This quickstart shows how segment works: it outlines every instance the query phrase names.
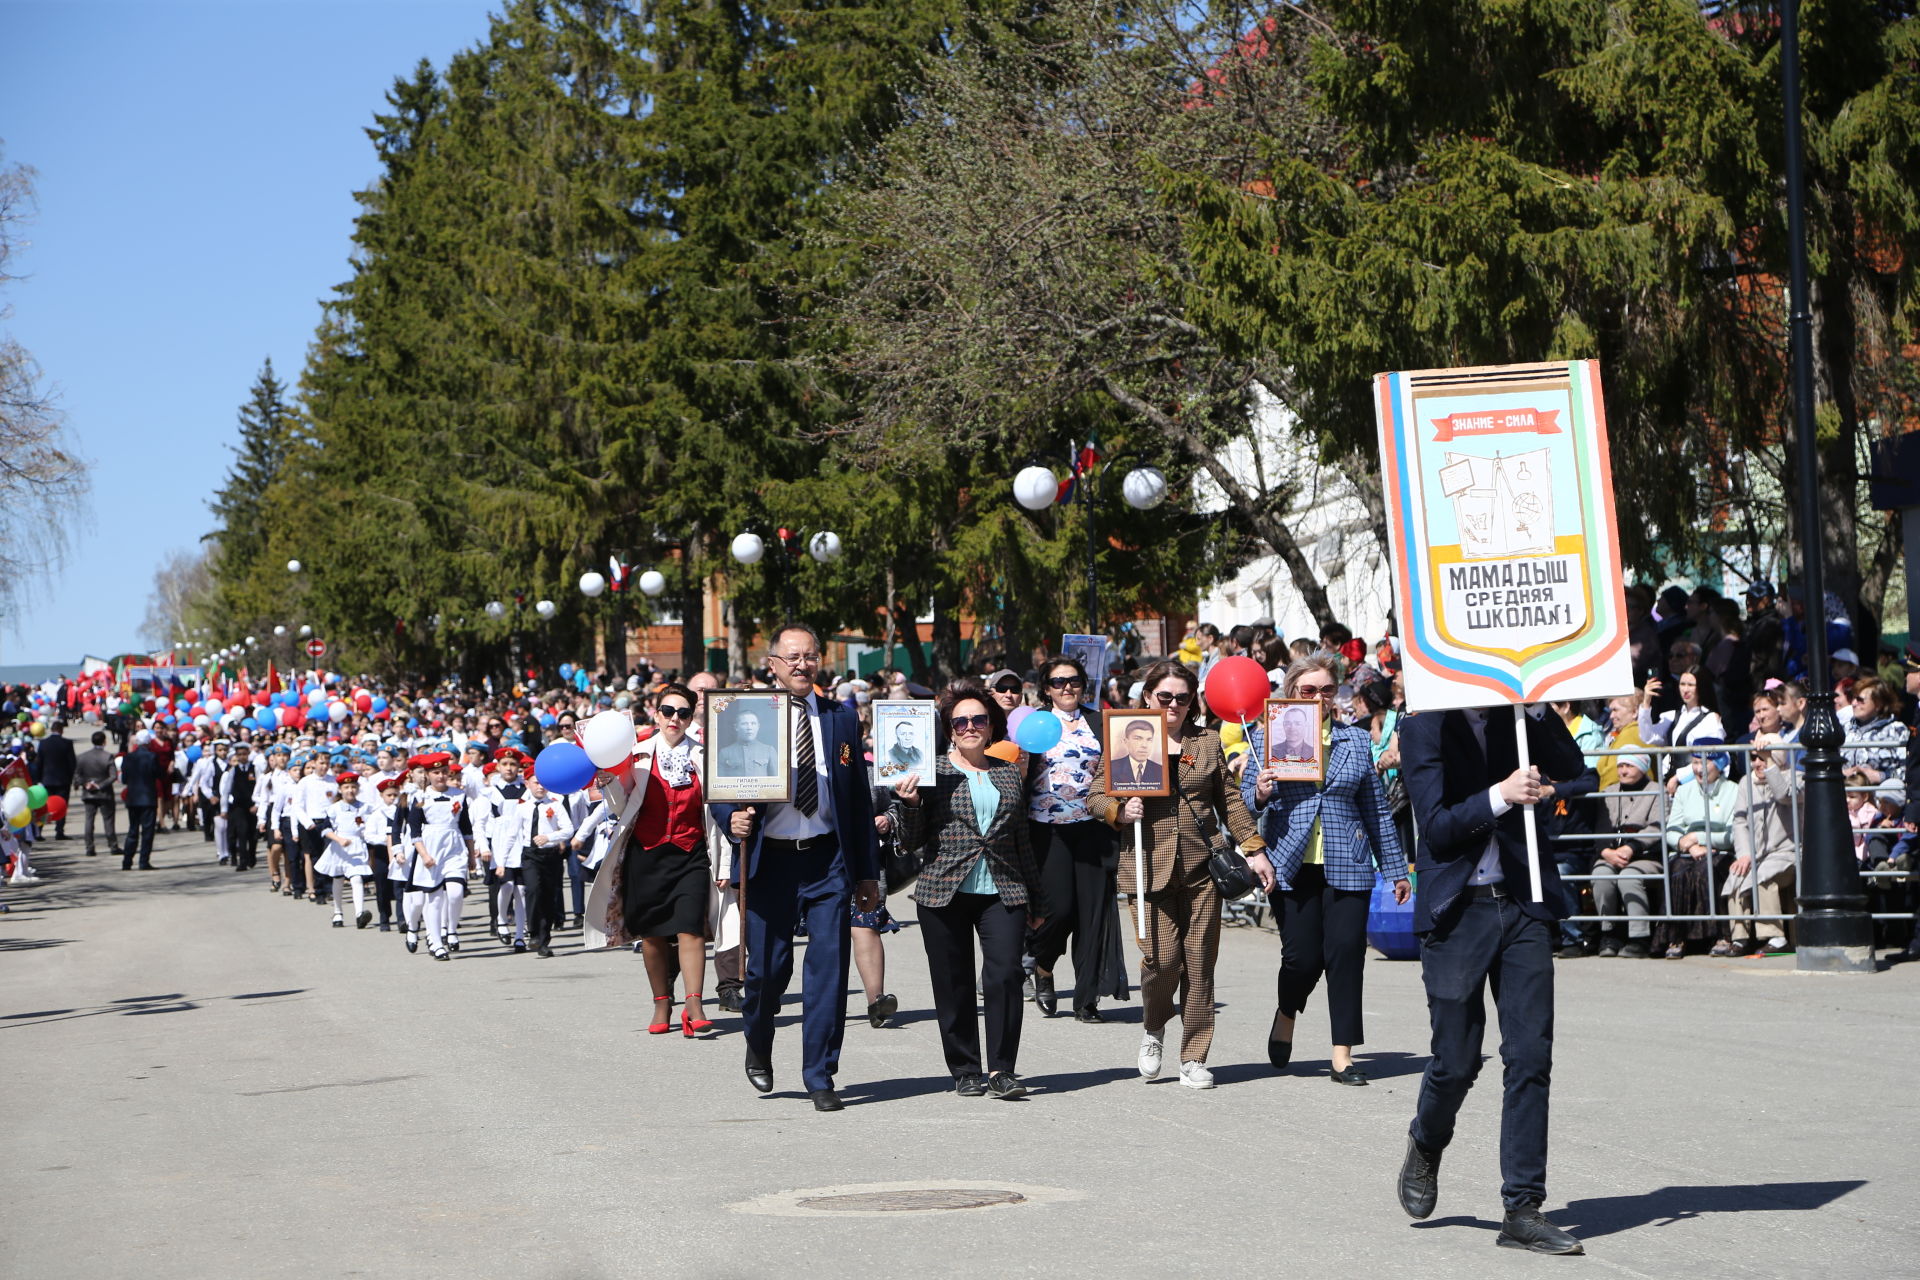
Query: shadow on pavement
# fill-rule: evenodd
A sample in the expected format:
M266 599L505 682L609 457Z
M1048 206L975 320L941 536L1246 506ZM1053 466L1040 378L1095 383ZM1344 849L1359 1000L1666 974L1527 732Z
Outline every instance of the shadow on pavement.
M1696 1186L1667 1186L1643 1194L1571 1200L1565 1208L1548 1216L1581 1238L1595 1238L1644 1226L1662 1226L1711 1214L1786 1210L1801 1211L1818 1210L1867 1184L1865 1179L1848 1180Z
M849 1104L888 1101L953 1092L954 1082L950 1075L882 1080L844 1086L839 1091Z
M204 997L198 1001L188 998L183 992L124 998L96 1006L56 1009L0 1015L0 1030L21 1028L103 1015L144 1016L182 1012L202 1008L205 1002L220 1000L248 1001L302 995L307 989L290 989L278 991L245 993L221 997Z

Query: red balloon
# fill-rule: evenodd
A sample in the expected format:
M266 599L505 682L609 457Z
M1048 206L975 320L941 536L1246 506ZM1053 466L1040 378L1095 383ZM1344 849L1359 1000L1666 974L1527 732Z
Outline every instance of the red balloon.
M50 795L44 808L49 821L60 822L65 818L68 808L68 803L66 799L57 795Z
M1258 720L1271 688L1265 669L1253 659L1242 656L1222 658L1210 669L1205 683L1204 694L1210 712L1224 719L1242 721Z
M271 695L263 691L253 695L252 702L257 707L266 707L270 705L271 699Z
M353 702L356 709L363 714L371 711L372 696L364 690L354 694Z
M187 688L183 695L186 702L190 705L198 702L200 695L198 688Z

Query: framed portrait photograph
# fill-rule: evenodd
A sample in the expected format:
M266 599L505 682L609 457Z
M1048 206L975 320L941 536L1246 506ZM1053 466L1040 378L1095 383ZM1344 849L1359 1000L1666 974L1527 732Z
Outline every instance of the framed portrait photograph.
M1164 714L1150 710L1107 710L1103 715L1104 766L1107 793L1116 796L1165 796L1171 794L1171 781L1167 758L1168 746Z
M936 758L937 709L932 701L887 699L873 702L872 738L874 753L873 778L889 785L896 784L910 774L915 774L923 784L933 780Z
M720 689L707 692L703 722L705 799L711 803L783 802L791 801L792 726L789 695L780 691Z
M1078 660L1087 673L1088 685L1083 696L1083 706L1098 707L1103 693L1109 659L1109 641L1105 635L1064 634L1060 653Z
M1264 717L1265 767L1279 774L1282 780L1321 783L1325 771L1325 746L1321 729L1321 699L1296 699L1271 698L1266 701Z

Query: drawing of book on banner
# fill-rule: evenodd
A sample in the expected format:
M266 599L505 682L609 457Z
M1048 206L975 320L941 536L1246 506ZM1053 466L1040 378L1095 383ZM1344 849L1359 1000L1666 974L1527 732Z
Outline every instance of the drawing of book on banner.
M1382 373L1375 382L1384 492L1408 704L1414 710L1609 696L1631 688L1619 551L1598 366L1589 361Z
M1548 450L1544 448L1508 457L1480 457L1447 452L1439 475L1444 495L1453 501L1463 557L1472 558L1548 554L1555 550L1553 494Z

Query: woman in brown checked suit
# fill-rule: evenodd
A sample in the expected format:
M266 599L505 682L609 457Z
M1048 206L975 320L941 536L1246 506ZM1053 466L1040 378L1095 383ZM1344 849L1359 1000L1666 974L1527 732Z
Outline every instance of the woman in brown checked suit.
M934 774L923 790L915 773L898 784L890 815L906 847L930 851L914 889L944 1054L959 1095L1017 1100L1027 1094L1015 1073L1023 1015L1021 956L1028 928L1044 924L1037 867L1029 844L1024 772L1020 765L988 755L986 750L1005 735L1006 713L979 683L967 679L950 684L936 702L953 747L934 763ZM980 942L988 1075L981 1075L980 1032L975 1013L975 934Z
M1147 880L1145 895L1149 936L1142 945L1143 1037L1137 1062L1143 1079L1155 1079L1161 1071L1165 1026L1175 1012L1176 994L1181 994L1180 1082L1194 1089L1211 1089L1215 1082L1205 1064L1214 1028L1213 976L1221 925L1221 901L1205 866L1222 818L1266 890L1271 888L1273 871L1265 858L1252 856L1266 848L1241 798L1237 782L1226 770L1218 732L1199 728L1194 717L1197 677L1181 663L1164 659L1148 671L1141 686L1145 706L1160 709L1166 718L1171 796L1118 798L1107 793L1104 769L1096 774L1088 805L1094 817L1122 828L1119 886L1130 901L1139 892L1127 826L1141 821Z

